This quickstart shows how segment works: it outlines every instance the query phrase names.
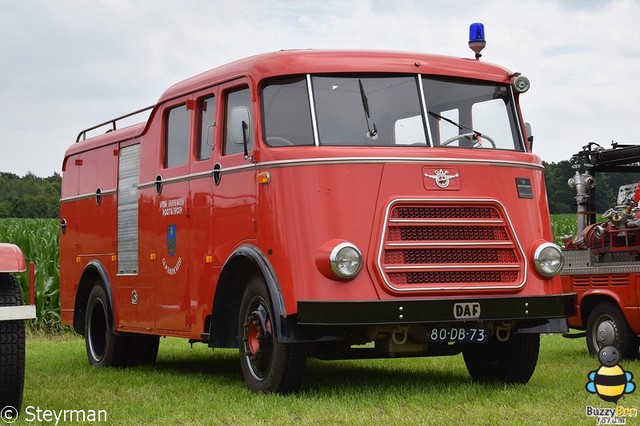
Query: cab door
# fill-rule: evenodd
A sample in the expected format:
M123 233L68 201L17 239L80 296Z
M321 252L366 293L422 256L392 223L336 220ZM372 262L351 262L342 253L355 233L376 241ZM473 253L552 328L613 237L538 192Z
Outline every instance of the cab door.
M157 315L156 329L174 332L169 334L180 334L189 330L190 300L189 294L190 230L188 205L189 193L189 178L192 148L193 104L187 97L165 105L162 112L163 123L159 138L161 158L155 181L155 191L153 203L156 211L153 217L153 258L156 293Z
M211 312L211 305L215 288L215 282L221 268L214 263L213 256L217 237L213 230L213 222L214 200L216 196L213 176L214 166L219 160L220 144L219 139L220 131L217 102L219 101L216 87L195 94L195 134L193 160L190 171L190 185L189 212L190 229L189 241L191 262L189 266L191 306L196 307L188 319L191 326L191 334L193 338L198 338L205 329L205 319Z
M213 232L216 240L213 259L215 263L222 265L232 252L241 244L255 240L257 225L255 220L256 210L256 163L258 154L256 140L256 119L258 112L256 98L248 79L239 79L220 86L222 131L220 157L214 168L214 178L215 192L213 214Z

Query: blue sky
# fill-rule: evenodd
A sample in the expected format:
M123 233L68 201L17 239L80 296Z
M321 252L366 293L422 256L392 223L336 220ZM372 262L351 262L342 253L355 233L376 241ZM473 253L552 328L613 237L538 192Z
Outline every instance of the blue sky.
M0 142L4 151L0 157L0 171L45 176L60 171L64 152L82 129L154 103L169 85L203 71L244 56L283 49L300 48L352 48L418 51L472 58L467 42L469 23L484 22L487 41L482 60L499 64L530 78L533 87L522 98L523 113L534 129L536 153L549 163L567 159L590 140L608 147L612 140L622 143L640 143L637 130L637 101L640 97L640 2L633 0L590 1L570 0L514 0L460 1L402 0L300 1L252 0L232 1L104 0L80 1L0 0Z

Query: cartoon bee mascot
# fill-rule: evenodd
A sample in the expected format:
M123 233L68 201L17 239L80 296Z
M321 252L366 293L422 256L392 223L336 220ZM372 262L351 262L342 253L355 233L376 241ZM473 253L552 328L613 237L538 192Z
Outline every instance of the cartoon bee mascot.
M601 365L599 369L588 374L589 381L586 385L586 389L589 393L596 394L604 401L616 403L625 394L631 394L635 389L635 384L632 380L633 374L624 370L618 364L621 358L618 349L612 346L604 346L599 353L598 358Z

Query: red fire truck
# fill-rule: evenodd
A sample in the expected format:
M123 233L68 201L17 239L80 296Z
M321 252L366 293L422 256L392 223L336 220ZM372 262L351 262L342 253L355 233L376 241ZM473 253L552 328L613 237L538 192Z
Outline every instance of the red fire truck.
M26 264L21 250L15 244L0 243L0 399L0 410L2 410L2 419L8 423L15 420L22 405L25 364L25 327L24 320L36 317L35 305L32 295L30 305L23 305L19 283L14 273L26 271ZM31 279L31 294L33 294L33 279Z
M540 332L565 332L573 295L563 294L559 277L563 255L552 239L541 160L533 153L517 99L530 85L520 74L480 61L478 47L475 60L423 54L373 51L280 51L239 60L185 80L169 88L150 109L148 121L119 129L120 117L109 121L107 134L86 137L100 125L81 132L64 158L61 209L61 319L85 337L89 362L97 366L154 362L160 336L178 336L214 347L239 347L242 372L250 389L260 392L291 392L300 388L307 356L330 359L450 355L462 354L473 379L527 383L537 364ZM480 37L469 42L472 47L485 44Z
M567 291L576 293L575 315L568 319L569 325L586 333L571 334L566 337L586 337L587 348L591 354L597 354L602 347L609 345L616 346L624 358L634 359L638 355L640 327L640 306L637 281L640 277L640 218L638 178L640 174L640 146L615 144L608 150L594 143L589 143L575 157L577 161L575 175L569 179L569 185L576 190L576 202L578 209L577 234L563 237L566 260L561 276L563 288ZM604 213L601 220L597 222L595 205L596 189L596 175L601 172L624 173L634 180L620 187L615 205Z

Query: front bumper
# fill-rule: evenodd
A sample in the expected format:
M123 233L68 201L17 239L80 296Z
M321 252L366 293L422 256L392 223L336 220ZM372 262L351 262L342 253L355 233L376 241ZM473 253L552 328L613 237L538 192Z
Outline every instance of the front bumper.
M547 296L446 299L431 299L427 300L411 299L380 301L298 301L297 323L303 325L393 325L427 323L446 323L466 321L523 321L561 319L573 315L575 293ZM477 311L465 312L465 306L479 306Z

